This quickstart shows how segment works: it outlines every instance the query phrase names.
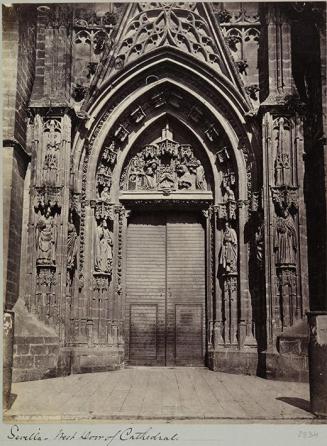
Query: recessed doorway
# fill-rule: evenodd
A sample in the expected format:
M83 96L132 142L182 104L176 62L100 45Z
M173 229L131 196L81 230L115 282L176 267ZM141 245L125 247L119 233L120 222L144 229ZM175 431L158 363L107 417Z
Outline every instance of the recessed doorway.
M200 214L180 211L168 212L137 213L133 211L129 221L127 232L127 266L125 316L126 360L130 365L195 366L204 365L205 343L205 233Z

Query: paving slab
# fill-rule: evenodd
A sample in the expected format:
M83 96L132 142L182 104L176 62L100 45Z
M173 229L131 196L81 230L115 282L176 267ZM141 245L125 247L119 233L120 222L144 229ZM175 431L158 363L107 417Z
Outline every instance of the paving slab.
M309 385L305 383L291 383L283 381L271 381L256 377L214 372L205 368L189 367L163 368L157 367L132 367L116 371L77 375L38 381L17 383L13 384L12 391L14 397L12 406L4 415L4 421L15 422L86 420L159 420L163 421L186 420L199 420L203 421L218 420L232 421L313 422L315 418L309 411Z

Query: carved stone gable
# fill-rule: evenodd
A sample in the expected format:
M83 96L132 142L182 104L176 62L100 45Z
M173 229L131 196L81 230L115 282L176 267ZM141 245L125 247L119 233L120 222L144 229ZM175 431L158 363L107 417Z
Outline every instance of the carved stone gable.
M167 47L173 48L189 55L213 68L217 72L222 74L238 88L241 82L237 70L212 11L210 5L205 3L163 2L130 3L126 8L124 16L119 27L120 31L116 35L113 42L108 43L107 51L103 56L104 69L98 79L94 78L93 84L99 86L125 67L142 56L160 48Z

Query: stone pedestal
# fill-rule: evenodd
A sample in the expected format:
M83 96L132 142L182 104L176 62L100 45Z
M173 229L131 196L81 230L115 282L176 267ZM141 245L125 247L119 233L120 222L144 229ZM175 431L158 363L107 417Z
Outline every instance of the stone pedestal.
M265 365L265 378L278 380L302 382L308 382L309 377L308 356L308 342L309 338L307 325L304 320L300 321L277 336L276 345L270 347L265 351L261 353L262 361Z
M95 347L91 348L85 347L79 347L72 350L71 359L71 373L85 373L109 371L116 370L124 367L124 350L116 347Z
M239 374L256 375L258 372L258 354L256 348L245 348L240 350L237 347L233 348L222 348L218 350L214 351L208 353L208 366L211 370L216 371L235 374Z

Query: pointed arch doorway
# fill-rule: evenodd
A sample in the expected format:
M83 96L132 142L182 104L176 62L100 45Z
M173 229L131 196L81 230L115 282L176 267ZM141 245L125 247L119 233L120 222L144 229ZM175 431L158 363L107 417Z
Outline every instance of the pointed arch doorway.
M175 121L169 124L165 118L131 149L122 169L120 199L126 208L130 210L126 231L126 255L125 265L126 277L124 315L125 360L130 365L175 366L204 366L206 352L206 296L207 292L206 275L208 256L206 256L207 222L203 212L211 204L213 195L211 190L212 176L208 159L198 143Z

